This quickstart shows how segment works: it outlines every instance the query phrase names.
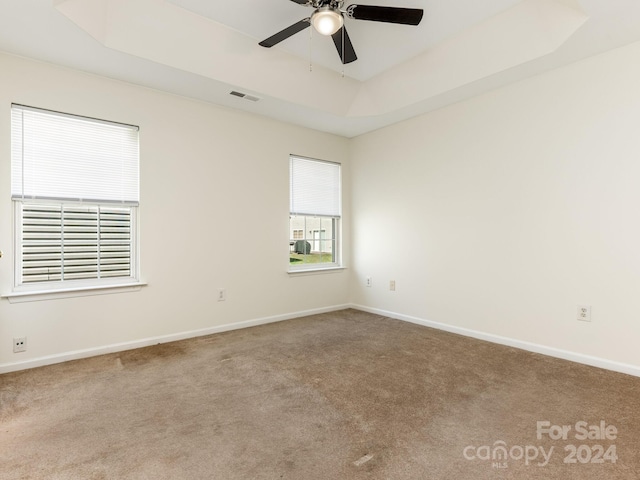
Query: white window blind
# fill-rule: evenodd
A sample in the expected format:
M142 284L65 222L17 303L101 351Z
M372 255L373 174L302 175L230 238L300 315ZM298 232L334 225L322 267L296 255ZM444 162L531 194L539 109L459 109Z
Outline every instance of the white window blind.
M339 217L341 213L340 190L340 164L315 160L300 157L290 156L290 214L295 215L309 215Z
M106 203L113 202L135 205L139 203L139 164L138 127L59 113L18 105L12 105L12 167L11 190L13 199L48 199Z

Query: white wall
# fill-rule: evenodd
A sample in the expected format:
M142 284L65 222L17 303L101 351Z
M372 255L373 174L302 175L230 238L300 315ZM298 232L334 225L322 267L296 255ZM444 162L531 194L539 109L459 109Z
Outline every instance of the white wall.
M365 307L544 346L640 367L640 88L640 44L634 44L357 138L351 143L352 203L352 302ZM592 324L576 321L577 304L592 305ZM372 276L374 286L365 288L364 277ZM389 280L396 280L396 292L389 292Z
M5 253L0 262L0 295L12 291L13 232L10 193L10 106L12 102L139 125L141 146L141 196L140 219L142 280L149 284L138 292L13 304L0 299L0 371L15 368L15 363L33 363L35 359L166 335L342 305L349 301L347 272L289 277L287 273L289 246L288 217L288 162L290 153L343 163L344 185L349 183L348 143L345 139L91 75L0 54L0 133L0 179L0 249ZM28 352L13 354L12 337L28 336ZM345 201L343 239L349 245L349 201ZM227 288L227 301L217 303L215 289ZM349 251L345 248L344 255L348 262Z
M0 132L9 132L9 105L14 102L141 125L141 226L143 279L150 284L139 292L15 304L0 299L0 372L45 357L161 336L342 305L348 302L368 308L562 350L640 367L637 340L640 336L640 88L640 44L634 44L352 140L332 136L110 80L0 54ZM343 162L345 207L344 242L348 272L290 277L285 273L288 255L288 153ZM8 134L0 135L0 251L0 294L12 290L12 206L9 198L10 146ZM577 304L592 305L593 323L575 321ZM11 338L28 336L28 352L12 354ZM213 292L226 287L229 300L216 303ZM262 233L256 238L239 235L256 227ZM373 287L364 288L364 276L373 276ZM396 292L389 292L388 280L396 280ZM180 228L167 228L167 218Z

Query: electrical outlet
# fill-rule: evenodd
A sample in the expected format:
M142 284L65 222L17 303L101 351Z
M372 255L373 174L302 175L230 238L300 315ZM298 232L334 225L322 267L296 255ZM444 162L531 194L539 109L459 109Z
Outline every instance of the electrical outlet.
M591 306L579 305L578 304L577 311L577 320L581 321L590 322L591 322Z
M27 343L27 338L25 337L17 337L13 339L13 352L15 353L24 352L26 351Z
M396 284L395 280L390 280L389 287L390 291L395 291L396 289Z
M366 287L372 287L372 277L368 276L367 278L366 276L365 283Z
M225 301L226 299L226 290L224 289L218 289L218 292L217 301Z

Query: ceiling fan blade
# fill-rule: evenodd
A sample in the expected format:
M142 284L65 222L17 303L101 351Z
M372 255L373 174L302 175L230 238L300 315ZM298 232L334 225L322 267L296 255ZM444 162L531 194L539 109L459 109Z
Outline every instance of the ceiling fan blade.
M309 4L309 0L290 0L293 2L301 5L305 5Z
M423 17L423 9L418 9L391 7L364 5L359 5L355 4L349 6L346 12L349 17L354 19L411 25L418 25Z
M339 55L343 64L350 63L358 59L357 58L355 51L347 32L344 26L332 35L333 40Z
M260 42L259 45L265 47L270 48L286 39L303 30L310 26L310 18L306 18L288 27L266 39Z

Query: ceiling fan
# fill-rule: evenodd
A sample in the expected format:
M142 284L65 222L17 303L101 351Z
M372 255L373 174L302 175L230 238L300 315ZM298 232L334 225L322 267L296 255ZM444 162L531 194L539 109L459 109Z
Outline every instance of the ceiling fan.
M350 63L358 59L344 25L344 16L357 20L363 20L410 25L418 25L422 19L423 9L402 8L353 4L342 10L344 0L289 0L300 5L314 8L314 12L308 17L288 27L259 43L263 47L270 48L288 38L312 25L322 35L331 36L343 64Z

